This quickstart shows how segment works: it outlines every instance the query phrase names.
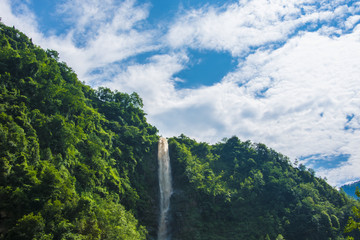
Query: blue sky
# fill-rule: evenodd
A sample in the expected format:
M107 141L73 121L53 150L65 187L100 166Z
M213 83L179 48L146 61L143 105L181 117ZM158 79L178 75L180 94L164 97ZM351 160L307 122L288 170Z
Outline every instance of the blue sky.
M55 49L60 53L60 58L76 71L80 80L94 87L104 86L130 93L136 90L143 98L148 120L158 128L163 136L171 137L183 133L200 141L214 143L237 134L243 141L249 139L255 142L261 142L274 149L315 169L318 175L327 178L330 184L338 186L344 183L360 179L360 67L360 2L340 0L248 0L232 1L204 0L200 1L190 0L63 0L59 1L41 0L0 0L0 16L5 24L12 25L27 34L37 44L44 48Z

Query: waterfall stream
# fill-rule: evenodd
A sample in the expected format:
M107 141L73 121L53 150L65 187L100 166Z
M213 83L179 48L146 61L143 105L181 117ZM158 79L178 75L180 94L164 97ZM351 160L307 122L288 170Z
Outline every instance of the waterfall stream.
M159 170L158 172L159 176L160 198L160 216L158 232L158 240L169 240L170 236L168 226L168 215L170 208L170 199L172 192L172 183L171 174L170 159L168 149L168 144L166 138L161 137L159 141L158 148L158 156Z

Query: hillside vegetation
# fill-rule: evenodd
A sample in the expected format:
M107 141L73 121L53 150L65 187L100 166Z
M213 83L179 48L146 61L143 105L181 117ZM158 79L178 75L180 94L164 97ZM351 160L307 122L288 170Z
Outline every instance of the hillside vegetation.
M156 239L159 191L157 172L157 143L159 138L157 129L146 121L141 98L136 93L128 94L103 88L95 90L79 81L74 71L59 59L57 51L41 49L22 33L0 23L0 228L0 239ZM233 137L213 145L198 142L182 135L169 139L169 144L174 190L171 200L171 221L172 239L186 240L257 239L345 239L344 229L348 219L352 214L351 208L360 204L336 190L304 166L292 167L288 158L261 144L256 144ZM352 232L352 237L359 238L356 232Z
M315 177L315 172L301 164L297 169L291 165L288 158L268 148L263 144L254 144L249 141L242 142L236 137L232 137L214 145L199 143L183 135L170 139L170 157L172 162L174 179L173 213L173 239L218 239L300 239L343 239L343 230L351 213L351 207L355 202L326 183L324 179Z
M149 194L157 191L156 184L147 185L156 180L156 153L153 145L158 143L157 129L146 122L145 115L142 109L142 101L136 93L128 94L111 91L105 88L94 90L80 82L74 72L64 63L58 61L58 52L51 50L45 51L35 45L21 32L1 24L0 48L0 200L1 221L0 226L1 239L145 239L147 230L139 224L137 218L150 228L156 228L156 208L148 207L156 205L156 197ZM145 171L152 171L151 175Z

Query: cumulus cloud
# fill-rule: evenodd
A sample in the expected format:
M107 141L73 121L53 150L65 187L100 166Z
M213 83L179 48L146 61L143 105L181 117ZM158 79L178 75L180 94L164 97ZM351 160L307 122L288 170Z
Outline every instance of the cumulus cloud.
M144 96L145 108L149 114L156 114L178 106L181 96L175 89L174 84L178 79L174 78L173 75L183 69L183 66L188 60L187 56L182 53L173 53L171 54L155 55L150 58L146 64L134 64L127 67L115 70L116 74L111 81L104 83L107 86L113 89L117 89L121 91L130 92L136 91L142 96Z
M182 13L170 28L166 37L169 45L176 49L187 48L229 51L235 58L240 56L238 69L225 77L220 83L199 89L184 89L176 91L177 100L172 107L167 106L163 111L154 112L151 117L157 124L163 126L161 130L170 136L182 132L194 138L212 142L236 134L242 138L264 143L288 155L293 159L316 154L324 156L336 156L340 154L349 154L349 160L334 169L318 169L320 175L328 177L331 184L340 184L359 177L360 168L357 163L360 153L357 147L360 143L357 137L359 130L359 123L355 117L349 123L348 116L358 116L360 111L358 93L360 92L359 83L360 72L356 66L359 61L360 44L358 20L359 8L356 4L349 6L340 1L334 2L322 1L320 7L313 1L248 1L232 4L221 8L207 7ZM209 121L202 125L208 130L199 131L198 121L202 116ZM200 106L204 111L197 109L199 117L193 117L193 106ZM161 119L172 119L170 128ZM188 114L175 114L173 109ZM344 174L351 168L350 174Z
M39 30L36 17L25 4L15 6L8 0L0 0L0 14L6 24L14 25L32 37L34 42L44 47L58 50L61 56L78 74L80 78L95 86L104 85L116 90L129 92L136 91L143 98L149 121L160 129L161 134L168 136L184 134L202 141L217 142L222 138L237 135L243 140L250 139L256 142L262 142L294 159L314 155L327 157L345 155L350 157L335 168L318 168L318 174L327 177L332 185L338 185L360 177L360 141L358 137L360 129L360 71L357 65L360 61L360 3L341 0L334 1L296 0L246 0L215 7L210 5L197 9L182 9L169 23L168 30L149 25L148 19L151 8L149 4L140 4L133 0L118 1L112 0L67 0L58 5L57 13L70 27L61 35L43 35ZM181 80L174 76L186 68L191 68L192 60L187 53L187 49L230 52L238 67L212 86L189 89L178 89L176 83ZM144 62L128 61L129 57L135 57L141 53L148 53Z
M347 30L348 29L352 29L356 24L360 22L360 15L353 15L349 17L348 17L344 23L344 24Z
M244 139L251 139L258 142L263 142L293 158L315 154L335 155L342 154L351 154L349 161L335 169L320 169L319 174L328 177L332 184L340 184L359 176L360 168L358 162L360 154L358 147L360 143L358 136L360 128L359 121L354 117L349 121L349 116L359 116L360 108L360 99L358 95L360 91L359 77L360 71L356 66L360 59L359 27L353 33L337 37L329 37L316 32L310 33L305 33L290 40L282 47L276 50L259 50L255 53L248 56L246 60L240 64L238 70L225 77L222 82L209 88L193 90L183 101L193 99L194 104L201 99L214 108L207 108L211 116L216 116L217 122L213 126L216 131L209 131L207 136L203 136L204 141L215 137L228 136L235 134ZM198 126L190 124L184 128L190 136L196 137ZM186 121L188 115L180 116L175 122ZM350 174L344 174L351 168ZM344 130L347 123L349 130Z
M330 19L334 19L334 15L343 15L350 11L347 7L341 6L337 8L333 9L333 7L324 5L322 11L316 11L316 1L277 1L255 0L253 1L242 1L219 8L209 6L199 9L189 11L182 14L174 23L171 27L167 36L167 40L170 45L176 48L186 47L211 49L219 51L229 51L235 56L240 56L246 53L253 48L263 47L272 48L272 45L264 46L267 44L277 44L284 41L307 23L309 28L316 28L320 22L325 22Z

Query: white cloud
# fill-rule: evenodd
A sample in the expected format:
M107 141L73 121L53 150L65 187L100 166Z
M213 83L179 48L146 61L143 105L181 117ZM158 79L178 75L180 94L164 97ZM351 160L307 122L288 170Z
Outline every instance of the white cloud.
M151 57L148 63L144 64L137 64L131 65L125 68L120 68L116 70L117 74L112 80L104 84L113 89L117 89L121 91L130 92L136 91L142 96L144 97L145 108L148 114L155 114L167 110L176 106L180 103L178 100L181 96L176 91L173 83L177 80L171 76L183 69L183 64L187 62L188 60L187 56L182 53L175 53L171 54L157 55Z
M148 15L148 5L136 5L135 1L129 0L119 2L111 0L102 1L98 0L89 0L85 1L75 0L69 0L62 3L58 9L58 13L64 15L69 23L72 23L66 34L58 36L54 35L45 36L40 32L36 18L26 5L22 5L22 14L15 13L9 1L5 0L1 0L2 7L0 11L4 23L13 25L33 38L33 42L40 45L45 48L56 49L60 54L60 58L65 61L75 70L81 80L90 83L94 80L90 73L96 68L103 67L123 60L133 55L160 48L156 42L155 37L158 33L154 30L150 30L142 29L142 22Z
M259 50L250 56L240 65L238 70L225 77L222 82L210 87L188 90L179 90L177 95L170 96L165 110L152 113L150 118L160 129L162 133L168 136L178 135L182 133L201 140L215 142L222 138L236 134L242 139L250 139L256 142L263 142L269 146L293 158L315 154L333 155L344 154L351 154L350 159L338 168L329 170L319 168L319 175L328 177L330 184L337 185L356 178L360 178L359 151L360 140L358 136L360 129L359 115L360 111L360 99L358 95L360 91L360 71L357 65L360 60L359 28L355 28L354 32L340 37L330 37L317 32L309 33L304 33L290 40L282 47L276 50ZM357 116L348 124L353 130L344 131L350 114ZM176 99L176 103L169 100ZM162 108L160 103L157 107Z
M62 4L58 12L72 24L65 34L45 36L39 31L36 16L23 5L21 13L14 13L9 0L0 0L0 14L6 24L14 25L32 37L34 42L46 48L53 48L60 52L61 59L66 61L78 74L80 78L96 85L102 84L102 79L108 79L105 85L119 91L138 92L143 99L149 120L166 136L178 135L182 133L202 141L216 142L222 138L237 135L243 140L250 139L256 142L261 142L293 158L315 154L327 155L350 154L349 160L336 169L319 169L319 174L328 178L331 184L340 184L360 177L360 141L358 137L360 129L360 71L357 65L360 61L360 45L359 4L346 5L346 1L322 1L308 0L269 1L265 0L247 0L217 8L209 6L199 9L186 10L175 18L165 35L158 29L148 26L147 18L150 10L148 4L138 4L134 1L96 0L69 0ZM194 89L177 89L175 74L182 70L191 62L186 53L188 47L198 49L230 52L239 62L238 68L213 86ZM150 54L145 63L129 62L123 63L124 59L142 53L160 49L156 54ZM89 73L95 69L102 70L97 75ZM347 117L354 115L350 122Z
M30 35L34 38L41 38L42 34L38 32L37 27L38 25L36 20L36 16L30 11L29 10L26 5L20 2L16 2L17 8L17 15L14 15L13 12L11 5L12 2L9 0L0 0L0 15L2 19L2 22L10 26L16 26L16 28Z
M76 66L85 67L84 69L80 69L79 73L81 78L90 82L95 79L89 74L93 69L106 66L115 62L119 62L131 56L158 48L155 38L157 31L151 30L141 29L141 23L148 15L148 5L135 5L135 1L128 0L120 2L108 0L105 5L104 1L94 0L89 0L87 4L82 1L67 1L62 7L63 11L73 9L73 11L65 12L76 19L71 19L75 23L75 27L69 35L72 37L71 45L77 45L77 34L83 34L86 38L86 42L81 47L75 47L75 51L65 52L68 61L77 71ZM58 46L61 50L61 43L57 43ZM79 57L74 59L74 55ZM73 3L77 6L75 9Z
M247 53L251 47L264 47L268 44L286 40L288 36L294 33L297 29L305 24L312 23L315 27L321 21L325 21L333 17L334 14L341 15L349 10L345 7L341 12L339 8L335 10L314 11L314 5L300 5L303 3L313 4L314 1L277 1L255 0L231 4L223 8L206 7L201 9L189 11L179 17L171 27L167 36L167 40L170 45L176 48L186 47L211 49L219 51L223 50L231 52L234 56L238 56Z
M352 28L357 24L360 22L360 15L353 15L348 18L346 20L344 24L347 29L351 29Z

